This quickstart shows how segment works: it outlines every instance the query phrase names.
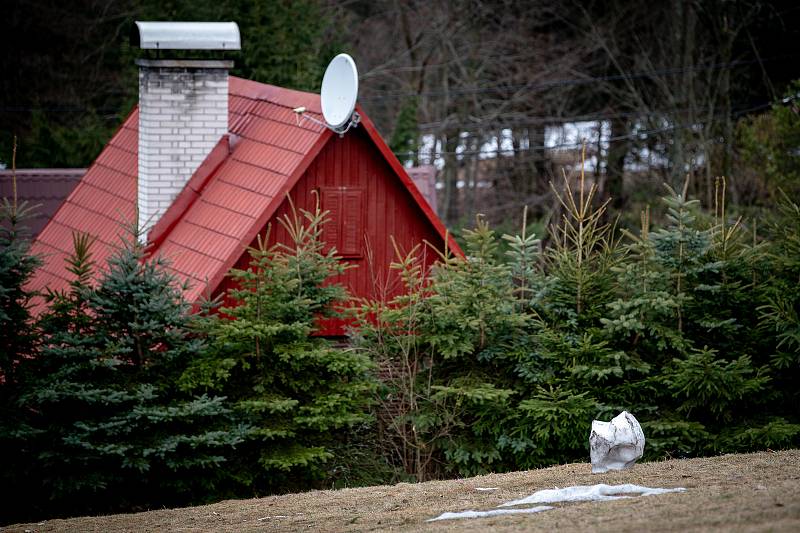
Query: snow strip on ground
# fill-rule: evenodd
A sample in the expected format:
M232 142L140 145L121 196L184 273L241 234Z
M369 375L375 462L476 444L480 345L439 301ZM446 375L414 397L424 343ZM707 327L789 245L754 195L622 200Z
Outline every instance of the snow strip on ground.
M670 489L652 488L630 484L614 485L598 484L590 486L573 486L560 489L547 489L538 491L525 498L504 503L497 507L507 507L537 503L551 503L585 501L606 501L639 496L648 496L668 493L685 492L686 488L674 488ZM536 513L552 509L552 506L539 506L530 508L512 509L497 509L489 511L479 511L469 510L461 512L446 512L435 518L427 520L427 522L456 519L471 518L480 518L500 515Z
M647 496L686 491L685 488L664 489L660 488L651 488L630 484L614 485L599 484L590 486L574 486L561 489L552 489L540 490L525 498L504 503L497 507L507 507L530 504L584 501L604 501L613 500L635 496Z
M471 510L460 512L446 512L435 518L427 520L427 522L442 520L446 520L468 518L480 518L499 515L536 513L552 509L554 508L550 506L540 506L536 507L519 509L499 509L487 511L475 511Z

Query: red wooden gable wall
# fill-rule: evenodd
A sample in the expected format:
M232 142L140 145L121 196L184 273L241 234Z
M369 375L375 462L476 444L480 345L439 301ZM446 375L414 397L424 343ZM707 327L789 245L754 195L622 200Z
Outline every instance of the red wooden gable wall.
M331 281L341 283L355 297L382 298L388 299L399 293L402 288L396 272L390 270L390 264L396 260L396 253L388 236L393 236L401 250L409 251L413 246L426 240L438 248L443 249L443 239L426 218L421 209L362 128L351 129L344 137L333 136L289 193L296 207L313 211L316 199L315 190L321 194L323 209L331 211L324 233L326 242L335 239L339 241L338 251L344 246L343 259L356 266ZM290 241L286 231L276 221L290 210L285 199L271 219L270 244ZM323 325L322 335L343 335L345 325L340 321L326 321ZM235 268L244 269L249 265L249 256L246 252L237 262ZM226 279L220 286L220 294L232 287L232 280ZM425 254L428 265L435 260L436 255L429 248ZM367 246L371 247L372 265L368 260ZM250 246L257 246L255 239ZM260 233L266 233L266 225Z

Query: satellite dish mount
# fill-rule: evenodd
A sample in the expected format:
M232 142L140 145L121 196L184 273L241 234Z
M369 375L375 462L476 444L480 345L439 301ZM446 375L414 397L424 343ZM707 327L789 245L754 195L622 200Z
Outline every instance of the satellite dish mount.
M307 110L303 107L294 108L295 113L304 118L328 128L342 136L352 127L357 126L360 121L360 116L355 110L358 92L358 73L354 60L348 54L342 53L333 58L326 70L323 78L321 90L321 106L324 123L312 117L302 114Z

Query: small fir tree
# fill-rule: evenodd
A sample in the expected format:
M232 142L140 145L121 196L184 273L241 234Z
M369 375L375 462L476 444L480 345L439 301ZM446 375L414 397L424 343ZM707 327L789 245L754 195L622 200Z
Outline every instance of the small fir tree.
M33 295L25 287L41 261L30 253L30 240L22 221L31 214L31 209L25 204L16 205L3 198L0 207L0 374L6 382L13 383L17 366L22 358L31 356L34 352L36 337L31 318L30 308Z
M749 246L743 238L740 221L727 223L724 202L724 180L718 180L716 215L713 220L700 214L698 201L687 199L688 182L680 194L670 189L663 201L667 208L666 226L652 233L645 214L641 237L633 237L628 249L633 261L619 268L620 298L608 305L610 317L602 321L615 346L637 354L655 370L646 380L634 385L638 397L651 400L643 407L642 424L649 435L648 455L655 456L670 454L695 454L736 449L736 435L748 426L752 428L769 422L761 415L770 399L764 393L770 380L765 361L754 359L763 349L764 338L756 333L756 319L746 308L759 300L759 293L753 281L758 269L758 247Z
M800 417L796 408L800 400L800 392L796 384L800 381L800 206L784 194L778 206L780 217L770 231L772 239L764 254L773 270L765 291L764 303L758 307L759 330L775 341L769 352L769 364L772 369L774 392L771 399L772 416L762 428L748 428L736 436L746 449L763 446L778 447L791 447L800 445Z
M434 444L443 451L444 471L467 475L508 468L508 462L504 459L503 422L509 416L515 402L514 377L510 370L519 351L524 351L527 338L523 332L529 317L516 311L515 285L511 266L498 260L498 239L482 216L478 216L475 228L464 232L467 259L439 263L432 271L432 290L428 299L429 312L425 314L424 333L431 365L436 364L431 388L434 413L442 406L452 405L450 412L456 414L448 435Z
M13 173L16 165L16 142L15 138L12 155L12 197L0 199L0 454L3 458L4 468L0 469L0 483L6 486L24 485L26 478L22 452L17 444L17 437L28 429L28 413L17 408L17 401L24 388L19 373L25 362L36 355L38 335L30 313L31 302L34 295L25 288L40 263L40 259L30 254L30 238L24 221L33 213L33 207L24 202L19 202L16 196L16 177ZM13 491L0 508L0 517L9 516L24 499L19 499L20 491Z
M19 202L16 193L16 137L13 144L12 161L12 198L0 198L0 391L6 385L10 386L14 384L16 368L22 358L33 356L36 336L33 327L30 312L30 306L33 295L25 287L40 263L40 259L30 254L30 234L25 222L33 214L35 207L25 202Z
M197 359L180 381L185 390L214 391L225 394L233 404L237 419L251 428L229 471L241 490L258 493L307 488L331 476L327 466L347 440L347 432L369 421L367 405L375 384L370 377L371 364L367 358L350 350L337 348L329 341L313 335L318 317L332 313L334 305L347 297L343 287L327 281L345 270L346 266L336 255L335 248L323 254L322 229L327 212L297 212L289 199L291 212L279 220L290 236L291 244L267 245L268 233L251 252L250 268L230 271L237 288L229 290L227 298L231 304L219 310L226 316L208 318L204 328L212 346L204 357Z
M398 261L391 266L399 272L405 291L389 302L369 301L362 307L358 334L354 339L355 347L374 358L381 368L385 387L381 392L379 413L387 454L410 477L421 481L453 472L463 475L509 468L509 463L503 452L505 446L504 421L513 415L515 377L510 369L516 359L513 354L525 344L524 328L528 317L516 312L515 289L511 268L497 260L498 239L482 217L478 217L477 228L465 232L466 258L451 257L446 251L440 253L440 261L426 273L424 252L417 248L404 255L398 252ZM530 254L534 239L526 237L519 242L523 254Z
M777 340L775 352L772 356L772 363L775 368L784 371L794 372L794 376L786 376L791 383L800 367L800 206L784 195L779 205L780 218L771 231L773 238L771 245L767 252L773 268L773 284L769 289L767 302L759 308L761 324L774 334Z
M243 431L230 423L223 397L205 395L193 397L178 390L176 382L191 358L202 350L201 342L190 335L188 307L173 276L167 273L162 259L145 260L142 248L134 238L113 254L95 289L91 283L95 270L87 237L74 236L74 253L68 260L68 270L74 276L67 291L49 294L50 308L41 316L42 348L38 357L29 361L25 369L25 392L19 400L19 408L31 413L28 427L20 432L19 445L25 453L33 493L19 513L41 504L40 512L52 515L128 509L150 504L178 504L202 501L202 492L213 491L217 467L224 462L232 446L239 442Z
M552 245L543 254L542 269L532 283L534 289L529 304L532 315L532 348L518 363L517 371L525 382L525 400L520 404L521 414L517 430L532 439L531 451L519 456L518 463L529 467L576 459L586 453L585 433L593 418L612 416L624 407L632 411L632 393L627 384L647 373L650 367L635 354L619 350L609 343L603 331L601 322L616 289L615 270L623 260L613 226L605 222L607 202L596 206L597 184L587 187L582 173L577 190L573 190L568 179L564 177L563 193L552 187L564 210L560 222L551 228Z

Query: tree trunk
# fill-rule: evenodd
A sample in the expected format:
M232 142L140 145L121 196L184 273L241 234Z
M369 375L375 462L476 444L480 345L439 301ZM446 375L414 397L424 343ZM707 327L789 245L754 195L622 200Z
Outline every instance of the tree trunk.
M619 138L628 135L628 125L625 119L618 117L613 117L610 122L611 129L610 134L611 142L610 140L606 166L606 195L611 198L611 206L615 209L620 209L624 203L625 199L624 192L624 163L628 152L629 144L628 139L621 139Z
M458 221L460 215L458 205L458 191L457 187L458 173L458 161L455 152L458 145L459 138L457 129L444 134L442 141L443 150L445 154L444 181L444 190L442 211L444 215L445 222L449 227Z
M546 136L546 126L543 122L541 125L533 126L529 139L529 149L534 159L534 163L535 175L530 178L532 182L530 192L540 194L548 190L549 177L547 170L546 151L542 148L545 144Z

